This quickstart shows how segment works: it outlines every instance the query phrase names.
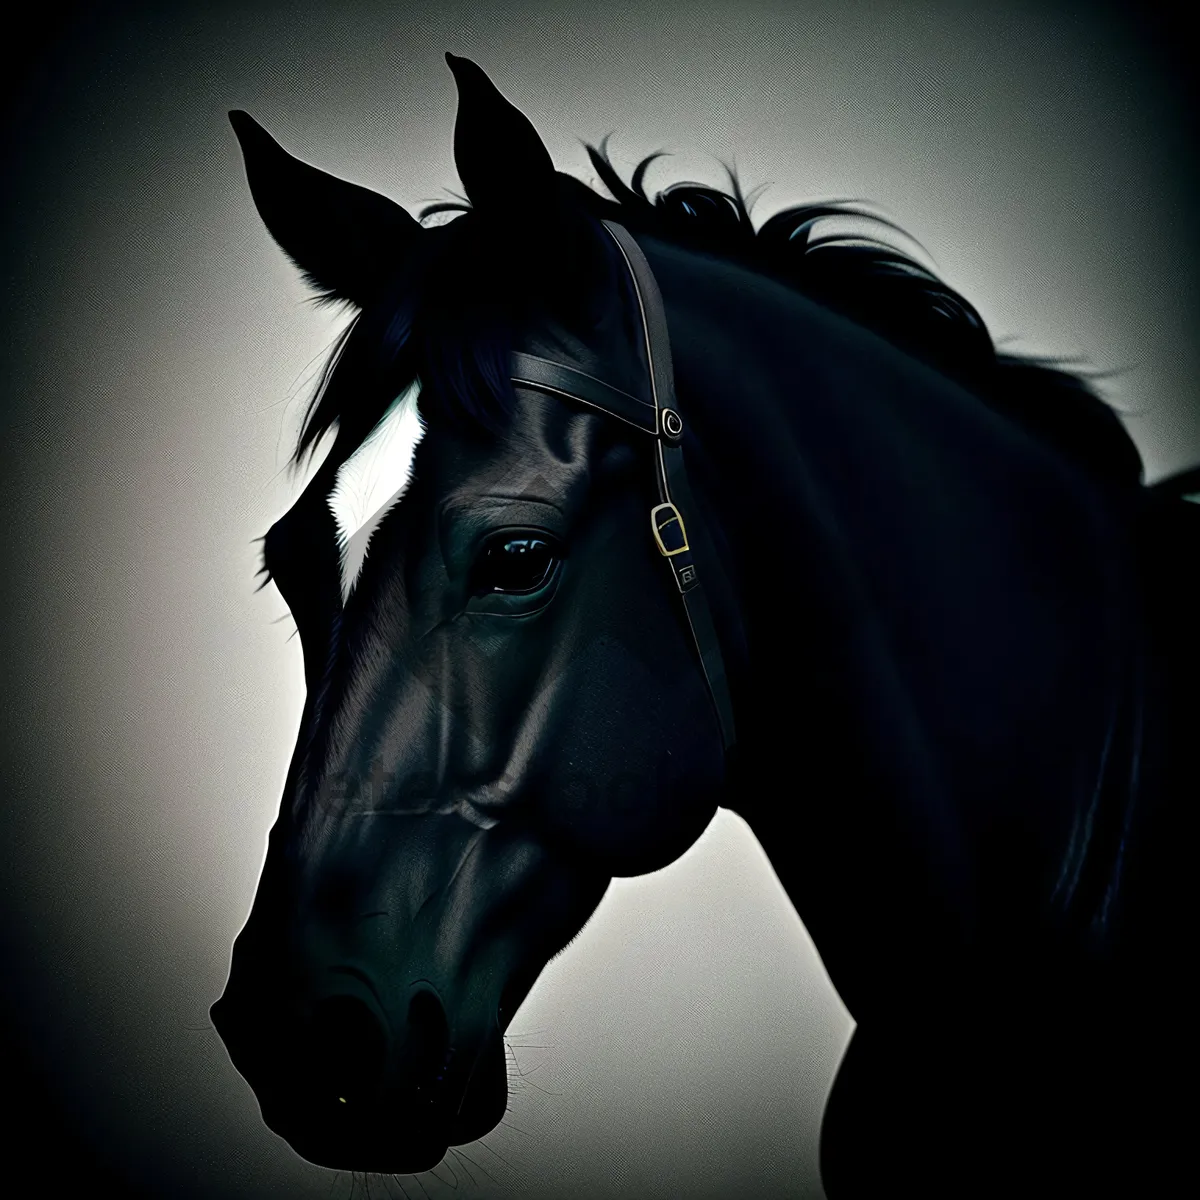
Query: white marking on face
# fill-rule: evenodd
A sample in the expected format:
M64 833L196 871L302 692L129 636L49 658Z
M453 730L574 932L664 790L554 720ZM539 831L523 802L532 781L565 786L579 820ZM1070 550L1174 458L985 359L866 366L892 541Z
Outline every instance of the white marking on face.
M383 519L402 498L410 482L414 453L425 432L425 426L416 408L421 383L415 379L408 389L395 399L387 411L358 449L340 467L328 501L336 523L341 566L341 585L343 604L349 599L363 566L371 537Z

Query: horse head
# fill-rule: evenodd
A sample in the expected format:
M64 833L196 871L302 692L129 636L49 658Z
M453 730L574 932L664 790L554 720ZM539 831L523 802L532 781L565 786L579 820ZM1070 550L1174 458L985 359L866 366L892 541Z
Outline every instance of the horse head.
M303 647L307 693L301 727L252 911L236 943L228 984L211 1014L235 1064L254 1089L266 1123L308 1160L331 1167L388 1172L421 1171L498 1124L508 1100L503 1031L546 964L582 929L612 878L662 868L689 847L713 817L727 783L721 731L677 589L646 520L656 503L653 442L604 412L510 381L513 351L561 362L632 395L645 395L648 363L631 277L612 239L578 205L533 127L469 60L448 56L460 92L453 149L470 210L442 226L424 227L392 201L295 160L246 114L232 114L255 204L273 237L323 296L357 311L309 417L309 443L338 410L334 445L301 497L264 537L264 564L293 613ZM531 191L546 199L534 212L522 197Z

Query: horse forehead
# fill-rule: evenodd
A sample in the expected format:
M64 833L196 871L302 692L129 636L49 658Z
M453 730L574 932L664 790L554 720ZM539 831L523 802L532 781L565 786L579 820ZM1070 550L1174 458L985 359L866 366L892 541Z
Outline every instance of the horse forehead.
M495 437L458 439L437 437L429 460L438 478L439 506L443 508L473 496L562 500L586 476L595 443L595 414L569 402L517 388L517 403L501 431Z
M477 496L560 500L585 473L596 424L587 410L534 392L521 391L511 419L499 438L465 445L454 438L437 437L436 458L448 454L435 474L446 472L447 499ZM347 602L359 578L373 538L384 519L395 512L410 488L417 449L428 432L418 410L420 380L416 380L396 399L366 439L339 467L326 502L334 518L339 553L342 599Z

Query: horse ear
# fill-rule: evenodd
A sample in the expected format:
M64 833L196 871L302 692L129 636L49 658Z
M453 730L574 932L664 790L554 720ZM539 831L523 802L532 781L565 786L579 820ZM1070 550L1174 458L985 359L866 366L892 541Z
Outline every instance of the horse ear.
M544 196L558 185L551 156L530 121L499 92L480 67L470 60L446 52L446 60L455 77L459 100L454 133L454 158L461 181L472 206L484 212L516 213L519 194Z
M247 113L235 110L228 115L242 149L249 186L254 202L271 235L313 286L332 299L347 300L362 308L372 301L412 251L418 236L424 232L418 221L392 201L364 187L336 178L293 157Z

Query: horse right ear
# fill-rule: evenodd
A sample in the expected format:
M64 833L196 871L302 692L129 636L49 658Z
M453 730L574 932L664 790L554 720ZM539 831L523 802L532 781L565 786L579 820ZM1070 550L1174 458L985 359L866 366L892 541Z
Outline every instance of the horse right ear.
M367 188L336 178L293 157L247 113L233 110L228 116L241 145L250 190L256 206L272 237L304 274L309 283L331 299L347 300L361 308L374 300L416 248L417 239L424 231L418 222L400 206Z

